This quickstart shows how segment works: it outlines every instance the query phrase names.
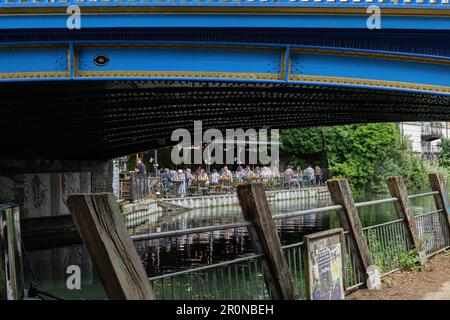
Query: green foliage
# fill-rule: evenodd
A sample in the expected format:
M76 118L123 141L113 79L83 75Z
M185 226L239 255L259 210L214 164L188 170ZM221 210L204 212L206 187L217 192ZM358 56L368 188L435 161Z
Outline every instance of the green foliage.
M405 242L401 235L391 235L390 240L386 241L382 236L377 236L376 229L370 229L367 235L367 239L373 262L379 268L381 272L387 272L391 271L397 267L399 263L398 255L405 251Z
M444 177L444 181L450 181L450 167L445 167L439 166L435 164L425 163L425 167L427 172L431 172L442 173Z
M441 155L439 160L439 164L443 167L448 168L450 168L450 139L444 138L442 138L440 143L439 145L441 149Z
M399 254L399 260L400 268L404 271L419 271L422 269L421 265L421 261L419 256L416 250L414 249L407 252L403 252Z
M345 259L346 265L346 272L345 283L345 287L348 287L354 285L357 281L357 276L355 271L352 266L352 262L351 257L349 254L346 254L346 261Z
M124 220L125 223L127 220L125 213L125 209L126 201L122 199L118 200L118 202L119 210Z
M388 191L385 181L386 177L393 175L399 175L403 176L408 189L413 190L419 189L427 182L427 172L430 168L416 155L411 152L411 143L407 137L399 137L398 130L394 123L374 123L362 125L349 125L325 127L290 129L281 131L282 150L289 152L294 158L293 165L298 164L302 165L307 162L317 164L324 168L328 167L334 178L347 178L354 193L373 192L377 193Z

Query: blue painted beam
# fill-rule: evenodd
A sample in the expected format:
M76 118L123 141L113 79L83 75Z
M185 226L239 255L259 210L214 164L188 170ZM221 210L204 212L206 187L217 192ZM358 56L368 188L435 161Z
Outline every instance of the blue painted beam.
M298 83L324 84L328 85L376 88L450 94L450 58L412 54L331 48L288 46L223 45L161 44L80 44L68 43L56 46L44 45L0 46L0 81L85 80L185 80L236 82ZM106 63L98 63L98 56L106 56Z
M159 45L150 46L142 45L113 45L81 45L76 47L77 67L76 74L80 77L125 76L135 77L140 76L168 77L173 76L203 76L236 79L254 79L281 80L284 75L281 68L283 61L282 49L274 47L246 47L213 45L215 46ZM101 67L95 63L95 57L102 54L108 55L109 63Z
M60 78L68 77L70 75L69 70L69 57L67 49L67 46L59 45L55 46L40 46L36 47L24 46L20 46L0 47L0 80L4 79L25 78L39 78L43 77Z
M375 86L391 88L399 87L420 90L441 91L450 93L450 60L425 57L418 55L410 56L371 52L313 49L300 49L292 54L290 68L291 72L289 76L291 81L306 81L323 82L339 84Z
M81 16L81 29L96 28L217 28L326 28L337 29L342 28L367 29L367 15L318 15L260 14L178 14L123 14L119 15L109 14L90 14ZM428 30L450 30L450 17L440 16L388 16L381 17L381 29ZM0 29L6 30L21 29L67 29L66 25L67 15L10 15L2 16L0 20Z

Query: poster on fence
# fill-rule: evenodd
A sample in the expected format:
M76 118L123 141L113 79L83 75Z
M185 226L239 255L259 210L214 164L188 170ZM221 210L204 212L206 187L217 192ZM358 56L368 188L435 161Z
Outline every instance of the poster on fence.
M345 299L344 289L345 265L345 250L343 228L338 228L308 235L304 237L306 248L306 256L308 277L307 278L307 297L312 300L338 300Z

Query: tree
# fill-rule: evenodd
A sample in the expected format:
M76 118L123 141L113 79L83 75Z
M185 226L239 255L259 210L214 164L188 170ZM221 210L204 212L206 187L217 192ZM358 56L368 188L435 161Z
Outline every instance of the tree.
M408 139L399 139L398 129L394 123L373 123L375 124L332 126L328 127L291 129L281 131L282 149L290 153L298 162L302 162L301 158L309 160L314 159L323 166L329 168L334 178L347 178L355 193L368 192L380 192L386 190L385 178L390 175L404 175L407 187L416 188L421 186L426 175L426 169L420 158L410 152Z
M440 143L439 145L441 149L441 153L439 161L439 164L443 167L450 168L450 139L444 138L442 138Z

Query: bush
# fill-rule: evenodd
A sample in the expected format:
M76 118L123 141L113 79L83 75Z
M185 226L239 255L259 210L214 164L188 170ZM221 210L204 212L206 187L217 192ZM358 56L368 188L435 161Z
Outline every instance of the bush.
M401 270L406 271L421 271L422 269L420 257L415 249L414 249L404 253L400 253L399 256L399 262Z

